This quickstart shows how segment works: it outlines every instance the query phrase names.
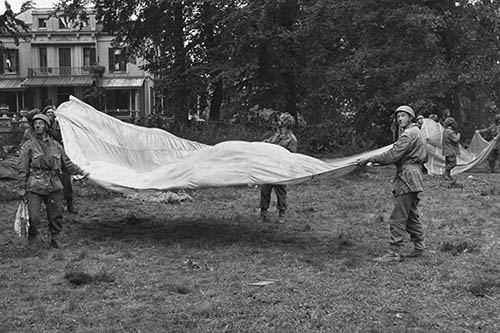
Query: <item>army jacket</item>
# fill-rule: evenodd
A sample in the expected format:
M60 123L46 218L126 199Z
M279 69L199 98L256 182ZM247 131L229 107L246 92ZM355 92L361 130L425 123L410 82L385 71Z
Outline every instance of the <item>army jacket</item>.
M80 174L84 171L73 163L66 155L61 145L45 133L44 138L35 137L29 140L21 147L19 159L18 172L18 188L44 195L48 194L52 192L64 189L59 176L63 169L70 174Z
M481 130L479 130L479 133L484 134L482 133L486 134L485 138L488 140L491 140L495 138L500 132L500 124L493 124L488 127L488 128ZM500 149L500 139L497 141L494 149Z
M453 129L449 127L448 127L444 130L443 134L442 143L442 152L443 156L453 156L460 155L459 143L460 139L460 134L458 133Z
M298 141L292 131L290 131L286 134L283 134L278 131L273 136L263 141L265 142L279 145L285 148L291 152L296 153L297 151Z
M382 165L395 164L396 168L396 175L393 181L393 194L396 196L412 192L419 192L423 191L423 183L422 164L428 160L425 141L421 135L418 126L412 122L404 130L399 138L388 151L370 158L370 162L378 163Z

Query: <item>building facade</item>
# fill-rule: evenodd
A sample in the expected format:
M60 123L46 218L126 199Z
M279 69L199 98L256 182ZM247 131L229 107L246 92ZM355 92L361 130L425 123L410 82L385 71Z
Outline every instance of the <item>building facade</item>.
M0 41L5 50L0 59L0 107L9 108L9 115L34 108L42 109L47 105L58 105L68 100L70 94L82 100L94 82L93 77L96 67L103 73L98 83L104 93L103 111L128 121L148 118L154 109L153 78L149 73L141 69L142 60L131 57L127 52L126 47L112 47L113 36L105 33L95 19L95 13L89 9L89 22L74 22L63 16L59 17L50 16L52 9L31 9L16 16L29 25L30 31L26 36L26 40L20 39L19 45L15 45L13 38L6 36L0 36Z

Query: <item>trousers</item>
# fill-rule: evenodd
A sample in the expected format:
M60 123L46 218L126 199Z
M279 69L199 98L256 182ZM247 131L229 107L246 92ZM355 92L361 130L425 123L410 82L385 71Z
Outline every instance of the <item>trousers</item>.
M277 200L277 207L280 212L286 211L287 207L287 202L286 195L287 197L286 185L282 185L264 184L261 188L260 207L262 210L266 210L269 208L271 199L271 194L273 187L276 194Z
M449 172L457 165L457 159L456 155L448 155L450 156L445 156L445 170Z
M490 153L488 157L488 161L491 172L492 170L493 172L496 166L496 160L499 159L500 155L499 150L500 152L500 149L493 149Z
M394 207L390 217L390 232L391 236L390 245L393 250L398 251L403 244L405 232L409 232L411 241L414 243L416 250L424 250L424 236L423 227L420 220L417 208L419 201L418 192L411 192L400 195L394 196Z
M45 195L44 195L33 192L27 192L29 219L30 225L28 231L28 236L31 238L36 238L39 233L38 228L41 221L41 210L42 202L44 203L46 208L50 235L52 239L56 239L63 227L63 214L62 205L63 207L62 191L55 191Z

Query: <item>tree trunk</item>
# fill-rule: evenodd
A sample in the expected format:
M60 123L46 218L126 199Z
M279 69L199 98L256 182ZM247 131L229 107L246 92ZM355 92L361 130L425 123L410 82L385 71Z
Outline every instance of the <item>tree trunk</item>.
M188 123L188 92L186 78L187 66L186 51L184 45L184 28L185 24L184 20L183 11L184 6L182 2L176 2L173 6L173 15L174 21L172 32L174 41L175 63L175 71L177 75L176 81L176 90L173 94L174 98L174 115L176 120L182 123Z
M295 118L297 124L298 119L297 118L297 87L295 78L293 74L294 73L286 73L283 75L288 89L287 90L285 112L287 112Z
M223 85L222 80L219 80L214 83L213 88L210 105L209 119L213 121L219 121L220 119L220 111L223 99Z

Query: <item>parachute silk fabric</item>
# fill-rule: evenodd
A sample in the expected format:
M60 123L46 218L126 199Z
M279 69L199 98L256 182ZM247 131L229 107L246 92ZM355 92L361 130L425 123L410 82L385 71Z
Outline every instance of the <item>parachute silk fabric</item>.
M339 177L353 171L359 158L375 155L390 149L390 145L379 149L348 157L326 160L320 160L306 155L291 153L280 146L261 142L227 141L211 146L180 138L161 129L147 128L126 123L97 110L74 97L70 95L70 100L60 105L56 111L60 125L66 152L70 159L90 174L89 178L102 187L116 191L189 189L243 185L256 185L268 183L279 184L290 184L302 182L320 174L328 174ZM444 158L439 155L439 144L435 145L442 130L434 126L427 119L421 133L428 138L428 145L431 156L428 169L431 173L440 174L444 164ZM467 166L479 161L478 156L465 150L464 156L460 157L456 173L465 171ZM479 156L483 156L492 145L481 143L483 148Z

